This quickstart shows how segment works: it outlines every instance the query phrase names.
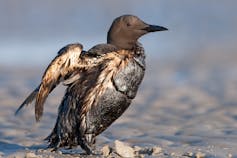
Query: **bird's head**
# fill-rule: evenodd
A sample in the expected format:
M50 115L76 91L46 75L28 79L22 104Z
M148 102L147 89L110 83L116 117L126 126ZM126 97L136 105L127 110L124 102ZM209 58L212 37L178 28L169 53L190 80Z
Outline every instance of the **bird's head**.
M122 49L132 49L137 42L138 39L142 36L146 34L152 32L169 30L167 28L160 26L147 24L137 17L132 15L124 15L115 19L112 24L108 32L107 37L107 43L112 44Z

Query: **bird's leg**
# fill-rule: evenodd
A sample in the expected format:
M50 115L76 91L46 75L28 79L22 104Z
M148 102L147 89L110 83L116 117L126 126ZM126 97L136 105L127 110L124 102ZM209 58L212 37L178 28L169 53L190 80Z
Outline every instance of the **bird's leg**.
M48 145L47 149L51 151L51 152L55 152L59 149L60 143L60 141L56 140L57 141L53 140L56 141L52 143L52 142Z
M82 149L84 149L88 155L96 155L97 153L95 151L95 138L94 134L85 134L84 138L82 138L82 142L81 145Z
M62 143L62 140L59 132L57 131L56 130L57 134L57 135L54 133L52 134L46 138L50 143L48 146L48 148L52 151L57 151Z
M83 139L80 145L83 150L85 150L88 155L93 155L93 151L89 144L84 140Z
M95 141L96 143L95 135L93 134L85 134L86 141L87 141L89 145L92 149L94 152L96 150Z

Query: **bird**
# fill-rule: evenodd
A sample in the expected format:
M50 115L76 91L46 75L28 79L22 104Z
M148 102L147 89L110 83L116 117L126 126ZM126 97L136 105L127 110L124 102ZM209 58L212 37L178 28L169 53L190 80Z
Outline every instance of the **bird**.
M87 154L95 154L95 149L96 137L109 127L110 125L124 113L129 106L136 95L145 73L146 68L145 57L145 51L142 45L138 40L142 36L151 32L164 31L169 30L165 27L149 24L134 15L127 14L118 17L114 19L107 33L107 42L96 45L86 51L82 49L84 47L80 44L70 44L60 50L58 55L50 64L43 75L41 83L20 106L16 112L17 113L26 105L32 102L33 98L36 98L35 111L36 119L38 122L43 114L43 105L49 93L60 83L62 83L67 86L64 96L58 108L58 116L54 127L52 131L46 139L48 142L48 148L55 150L65 147L72 148L79 145Z

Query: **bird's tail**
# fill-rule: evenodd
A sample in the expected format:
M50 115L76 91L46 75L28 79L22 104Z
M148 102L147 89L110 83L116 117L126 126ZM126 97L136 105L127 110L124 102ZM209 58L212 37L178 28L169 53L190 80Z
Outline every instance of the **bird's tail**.
M21 109L29 104L35 99L37 95L39 90L39 86L24 100L24 102L19 106L20 107L16 110L15 115L17 115Z
M51 91L51 87L50 89L49 87L42 84L39 89L39 91L36 97L35 110L35 118L37 122L39 122L41 117L42 117L43 113L44 104L46 100L47 97Z

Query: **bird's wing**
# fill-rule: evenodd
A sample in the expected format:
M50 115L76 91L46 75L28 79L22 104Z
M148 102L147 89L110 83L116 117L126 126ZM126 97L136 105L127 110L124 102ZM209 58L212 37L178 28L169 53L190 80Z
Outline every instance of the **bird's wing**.
M86 65L86 62L83 62L80 57L83 47L81 44L77 43L75 44L70 44L64 47L60 50L59 50L58 54L52 61L47 68L43 75L41 83L24 101L20 106L15 113L15 115L25 106L29 104L35 99L36 99L35 108L35 117L38 122L43 113L43 105L49 93L61 82L66 81L70 78L71 78L75 79L80 77L77 73L74 77L72 72L76 69L79 69Z
M84 68L85 64L81 59L80 56L83 48L81 44L77 43L79 44L70 44L61 49L56 57L55 57L46 70L42 78L38 93L36 97L35 108L35 115L36 121L39 121L42 116L43 112L43 105L48 95L59 83L64 81L68 79L76 69Z

